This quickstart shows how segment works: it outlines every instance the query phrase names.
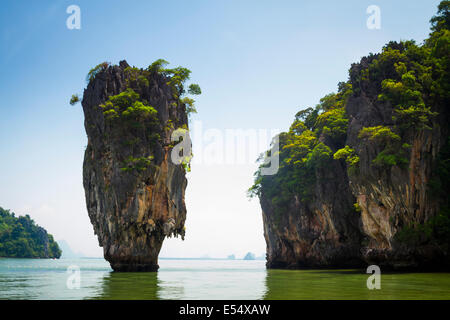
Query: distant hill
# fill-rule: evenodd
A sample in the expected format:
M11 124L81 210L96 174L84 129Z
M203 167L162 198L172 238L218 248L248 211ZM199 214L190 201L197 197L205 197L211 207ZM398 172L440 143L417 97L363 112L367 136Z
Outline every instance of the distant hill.
M16 217L15 214L0 207L0 257L23 258L60 258L61 254L61 250L58 245L54 240L52 235L48 234L45 229L35 224L29 215Z
M57 240L57 242L62 252L61 258L64 259L70 259L79 258L83 256L84 255L78 252L74 252L67 242L64 240Z
M243 260L255 260L255 255L253 253L249 252L245 255L245 256Z

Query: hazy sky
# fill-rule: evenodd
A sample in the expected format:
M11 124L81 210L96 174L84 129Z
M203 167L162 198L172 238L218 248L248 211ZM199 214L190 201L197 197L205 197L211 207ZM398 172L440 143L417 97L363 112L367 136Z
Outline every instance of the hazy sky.
M86 142L81 105L68 106L70 94L82 92L86 84L85 77L90 68L103 61L117 63L123 59L138 67L145 67L158 58L169 60L172 66L182 65L192 70L192 81L200 84L203 93L197 100L198 113L191 121L200 121L203 128L194 142L194 155L199 154L208 146L208 132L224 133L226 129L287 129L297 111L308 106L314 106L323 95L335 91L339 81L345 81L350 64L371 52L378 52L387 41L414 39L420 43L428 34L430 17L435 13L438 1L385 0L317 1L242 1L71 1L2 1L0 16L0 206L20 214L29 213L38 224L44 227L58 239L65 239L73 249L90 256L102 255L87 214L82 183L82 163ZM167 239L160 255L164 257L195 257L200 256L223 257L233 253L240 257L250 250L260 256L265 251L261 214L258 201L246 199L246 191L251 184L256 166L249 164L207 164L203 163L193 164L186 193L187 215L185 240ZM66 7L76 3L81 9L81 30L69 30L66 26ZM378 5L381 10L381 30L369 30L366 26L368 5ZM256 159L257 151L249 151L248 157Z

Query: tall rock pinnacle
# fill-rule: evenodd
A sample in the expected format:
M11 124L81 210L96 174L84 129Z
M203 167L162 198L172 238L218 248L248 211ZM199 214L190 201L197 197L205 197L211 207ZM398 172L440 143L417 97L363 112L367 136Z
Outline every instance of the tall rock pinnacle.
M147 69L131 68L126 61L121 61L119 65L100 64L87 75L89 83L84 92L82 103L85 119L85 128L88 138L88 144L85 152L83 170L83 179L88 213L106 260L108 260L115 271L156 271L158 267L158 255L165 237L181 235L184 239L184 226L186 215L186 208L184 199L187 182L185 176L186 166L171 162L171 149L175 143L170 140L171 134L176 128L188 128L187 105L180 97L184 92L182 82L174 80L180 71L187 72L183 80L187 79L190 72L185 68L169 69L162 69L161 62L157 61Z

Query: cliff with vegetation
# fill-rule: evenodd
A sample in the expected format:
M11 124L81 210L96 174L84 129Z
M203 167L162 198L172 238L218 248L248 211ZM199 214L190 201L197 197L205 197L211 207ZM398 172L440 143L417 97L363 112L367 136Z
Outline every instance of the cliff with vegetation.
M15 214L0 207L0 257L19 258L60 258L61 254L61 251L58 245L54 240L52 235L48 234L45 229L35 224L29 215L16 217Z
M193 99L185 96L184 84L191 72L184 68L165 69L165 60L158 60L145 69L131 68L125 60L116 65L102 63L90 71L87 78L88 84L82 99L88 143L85 153L83 169L83 180L89 216L104 252L104 257L115 271L153 271L158 269L158 255L165 237L178 236L184 238L185 230L186 207L184 199L187 182L185 174L189 167L190 156L186 156L181 163L171 162L171 150L178 140L172 141L171 136L176 129L188 130L188 114L195 111ZM200 94L199 85L191 84L188 91L192 94ZM76 95L71 98L71 103L76 103L78 99Z
M437 15L431 19L432 31L428 39L421 45L408 41L388 43L379 54L371 54L350 67L348 81L339 84L337 93L322 98L317 106L298 112L289 131L279 135L280 149L280 167L277 174L264 176L259 169L249 193L259 197L263 213L264 229L267 246L267 267L272 268L330 267L357 267L369 264L377 264L385 268L404 269L449 269L450 222L449 183L450 179L449 90L450 29L449 1L442 1Z

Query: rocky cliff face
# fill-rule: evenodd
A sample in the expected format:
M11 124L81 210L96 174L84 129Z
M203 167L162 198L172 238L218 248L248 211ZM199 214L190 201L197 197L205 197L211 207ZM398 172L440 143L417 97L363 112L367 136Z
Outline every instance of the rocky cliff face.
M188 121L185 106L174 92L174 88L168 85L168 76L156 71L149 71L130 67L125 60L117 66L102 65L98 67L85 90L82 102L85 118L85 127L88 138L88 143L85 153L83 169L83 181L88 212L100 245L104 251L104 257L115 271L154 271L158 269L158 255L165 237L184 235L184 224L186 216L186 209L184 199L186 185L185 170L182 165L175 165L170 159L171 142L170 136L174 128L187 127Z
M280 135L280 169L275 176L263 176L260 169L250 193L259 197L263 213L264 233L267 245L267 267L272 268L336 267L358 267L369 264L377 264L386 269L450 269L450 205L448 196L450 175L449 102L449 83L448 4L441 4L438 16L432 19L433 25L429 39L421 47L411 41L388 43L380 54L370 55L351 67L348 81L339 85L338 93L325 96L317 106L299 112L289 131Z
M404 139L411 147L407 153L408 163L404 168L396 165L378 167L373 165L373 161L383 148L375 141L363 141L357 137L363 127L371 127L392 122L384 118L393 114L392 106L388 104L378 104L363 91L360 95L349 98L346 107L349 121L346 145L351 146L360 157L356 173L344 161L334 160L324 168L316 169L314 173L316 182L311 185L313 195L311 200L301 201L296 194L288 200L287 208L282 214L278 213L271 196L267 196L262 187L259 195L264 225L264 234L267 246L267 268L328 268L359 267L370 264L376 264L388 269L446 269L450 267L448 253L448 244L436 243L420 232L412 235L423 239L402 239L401 235L413 227L425 228L439 213L441 199L430 192L430 181L436 168L436 159L448 133L436 124L433 130L407 130ZM438 121L445 122L445 118L439 118Z
M436 161L441 149L448 139L448 114L443 105L434 105L432 109L439 112L430 119L430 127L426 129L420 128L418 124L398 130L402 142L408 146L401 154L406 159L404 164L377 166L372 163L386 146L375 139L362 139L358 136L363 128L381 126L396 127L395 117L396 109L392 101L381 101L376 97L383 92L375 83L367 82L356 95L350 97L346 105L346 111L350 120L347 135L346 145L354 148L360 159L357 173L349 175L349 185L360 209L361 232L365 239L361 249L361 257L369 264L377 264L386 268L403 269L445 269L449 267L448 244L441 244L428 240L426 233L432 233L435 226L429 224L439 213L442 200L430 190L430 183L436 170ZM369 66L369 59L363 58L361 62L353 65L350 71L351 81L356 85L356 75ZM403 234L416 228L429 228L428 232L416 232L415 239L404 239Z
M267 267L272 268L303 268L348 267L362 265L359 257L360 239L358 216L354 212L353 207L354 199L349 188L345 167L336 161L329 170L321 170L316 173L320 178L328 181L328 183L314 185L314 200L310 202L302 202L297 195L289 203L288 210L280 216L275 213L275 209L270 200L262 194L260 200L263 215L264 233L267 245Z

